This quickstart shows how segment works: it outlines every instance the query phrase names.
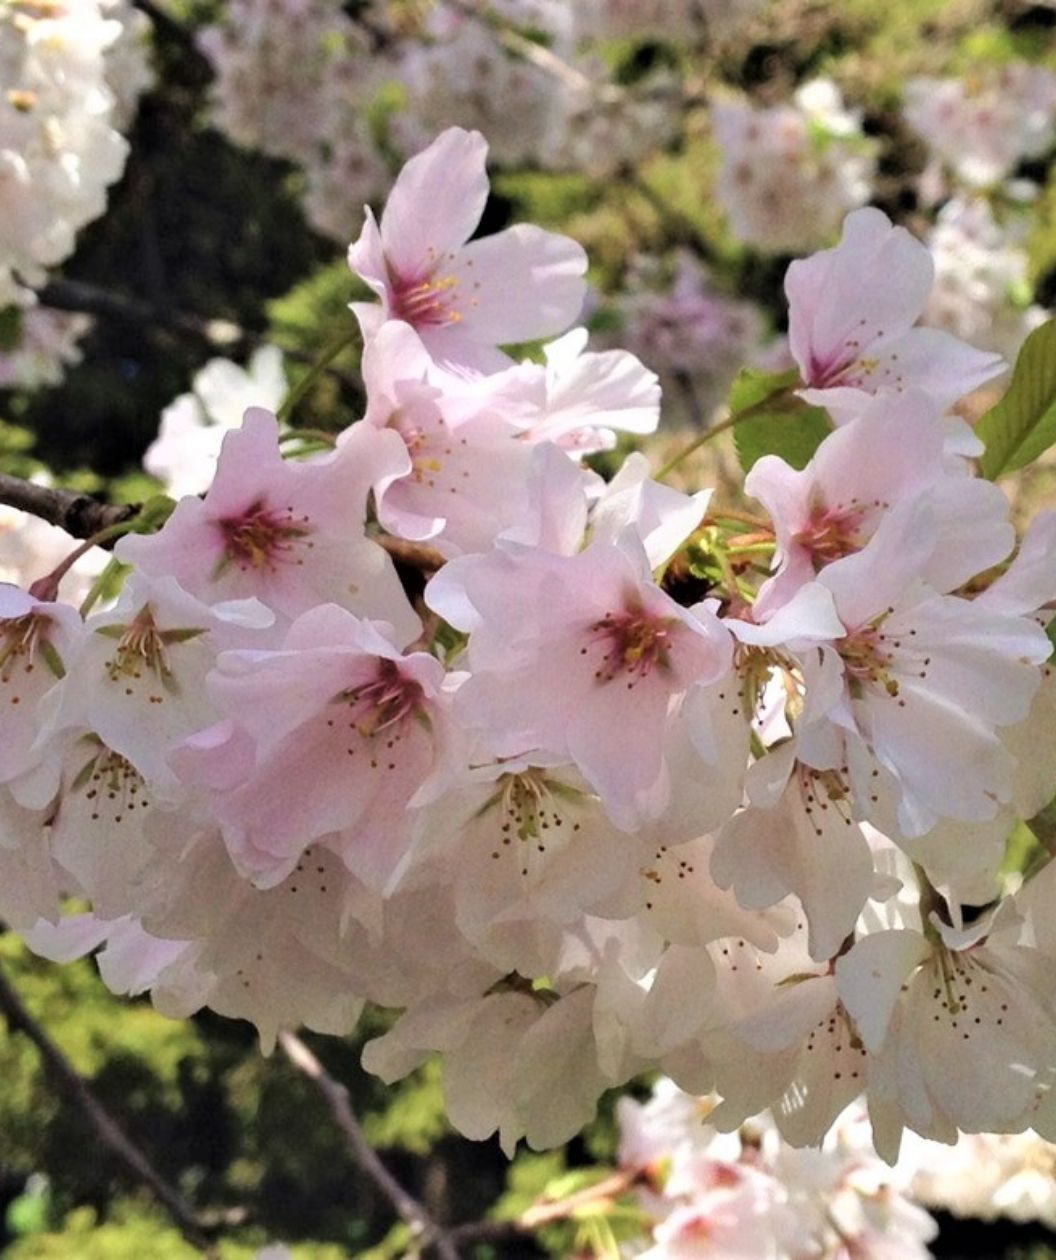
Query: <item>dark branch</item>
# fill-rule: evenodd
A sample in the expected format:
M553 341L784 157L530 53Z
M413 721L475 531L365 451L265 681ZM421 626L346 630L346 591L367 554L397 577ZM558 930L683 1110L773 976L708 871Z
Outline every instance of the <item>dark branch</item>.
M136 1180L149 1188L169 1213L188 1242L203 1251L213 1255L210 1231L175 1189L169 1185L144 1154L128 1137L91 1091L87 1082L75 1069L24 1007L16 991L0 970L0 1008L11 1031L23 1033L36 1047L57 1090L88 1119L102 1144L120 1161Z
M67 279L52 279L37 292L42 304L61 310L85 313L138 326L155 326L173 332L214 352L236 353L260 342L261 337L225 320L208 320L194 315L172 310L85 282Z
M104 530L132 519L141 511L138 505L114 505L102 503L88 495L64 489L43 486L0 472L0 503L28 513L63 529L74 538L89 539Z
M346 1138L350 1149L359 1164L386 1197L402 1220L407 1223L420 1246L433 1246L441 1260L458 1260L458 1250L421 1203L406 1191L383 1163L366 1138L351 1108L347 1089L331 1077L311 1050L293 1033L282 1031L278 1035L279 1044L292 1065L315 1083L328 1105L336 1123Z
M279 344L265 334L253 331L226 319L207 319L190 313L177 311L89 283L65 279L53 279L37 292L42 304L64 311L84 313L130 325L140 330L150 326L160 328L202 348L209 353L238 358L268 341ZM314 354L300 348L278 345L284 355L299 362L311 365L317 360ZM330 363L323 370L345 385L357 387L356 377Z

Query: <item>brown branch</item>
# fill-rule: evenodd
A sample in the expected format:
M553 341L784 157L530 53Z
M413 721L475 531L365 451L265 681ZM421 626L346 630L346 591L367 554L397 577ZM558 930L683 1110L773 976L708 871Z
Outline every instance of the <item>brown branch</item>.
M134 519L142 509L141 504L108 504L85 494L61 488L44 486L9 474L0 473L0 504L15 508L62 528L74 538L89 540L102 531ZM444 565L444 557L428 544L400 539L386 534L373 535L375 541L386 550L396 564L415 569L429 577ZM102 546L111 545L111 541L100 542Z
M139 505L105 504L86 494L61 488L43 486L8 474L0 473L0 503L28 513L63 529L74 538L87 539L113 526L131 520L141 511Z
M86 282L64 279L52 279L36 292L42 304L64 311L84 313L134 326L141 331L145 327L156 327L175 334L211 353L238 357L266 343L275 344L287 357L310 366L316 363L316 354L300 348L281 344L266 333L253 331L228 319L210 319L186 312L177 311ZM331 364L326 364L325 372L347 386L356 387L360 382L351 374Z
M494 1243L508 1238L532 1233L544 1225L567 1219L583 1208L596 1208L600 1202L617 1198L634 1188L642 1179L641 1169L624 1169L615 1171L598 1182L560 1199L541 1198L516 1217L472 1222L452 1228L448 1237L457 1244Z
M35 1045L57 1090L87 1118L103 1145L120 1161L136 1180L149 1188L169 1213L187 1241L211 1257L217 1254L211 1241L211 1231L197 1216L191 1207L154 1167L143 1152L134 1144L92 1092L87 1081L81 1076L25 1008L15 990L0 969L0 1008L11 1032L20 1031Z
M260 342L261 337L227 320L205 318L171 309L89 283L67 279L51 279L37 292L42 304L61 310L85 313L134 325L138 327L153 326L177 333L186 339L196 342L209 350L230 353Z
M440 1225L432 1219L426 1208L401 1185L381 1160L366 1138L351 1108L347 1088L332 1078L309 1048L293 1032L279 1031L278 1041L289 1062L300 1072L312 1080L327 1103L334 1119L359 1164L385 1196L421 1246L433 1246L441 1260L458 1260L458 1251Z
M396 564L420 571L427 579L444 566L445 560L440 552L427 544L402 539L385 534L373 535L375 541L385 549Z

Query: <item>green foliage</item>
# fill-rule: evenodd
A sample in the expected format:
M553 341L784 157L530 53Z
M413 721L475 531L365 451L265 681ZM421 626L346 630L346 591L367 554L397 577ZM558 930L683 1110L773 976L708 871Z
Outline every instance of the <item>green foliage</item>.
M144 1207L136 1201L126 1201L110 1220L102 1220L93 1208L83 1207L69 1212L58 1228L20 1238L4 1250L5 1260L115 1260L200 1260L201 1252L182 1238L178 1231L153 1208ZM216 1260L251 1260L270 1239L263 1234L251 1232L245 1241L223 1237L218 1241L213 1254ZM339 1245L313 1242L294 1245L291 1249L294 1260L348 1260L349 1253Z
M452 1132L444 1107L441 1088L439 1059L429 1061L419 1070L392 1087L396 1094L393 1105L373 1113L364 1120L364 1130L372 1145L383 1148L397 1146L423 1157L442 1136Z
M0 309L0 352L9 352L17 348L21 341L23 322L23 311L21 307L12 305Z
M1040 282L1056 268L1056 166L1049 173L1048 180L1039 193L1031 228L1025 243L1028 257L1029 279L1032 287Z
M993 479L1026 466L1056 443L1056 320L1050 320L1032 332L1025 341L1018 356L1010 386L1004 396L977 423L976 432L987 445L980 459L981 472L987 477Z
M267 304L268 336L295 357L287 363L292 392L305 388L289 418L291 424L330 431L340 430L361 414L364 397L358 378L361 348L349 302L355 300L367 300L373 296L364 284L350 271L344 259L337 259L314 270L309 276ZM329 354L327 372L313 372L314 365Z
M36 439L30 430L20 425L0 419L0 468L10 475L29 478L42 471L43 465L32 454Z
M831 430L831 424L824 409L808 405L793 392L800 379L795 369L782 373L770 373L758 369L744 368L738 374L731 388L729 406L738 458L746 474L758 460L768 454L778 455L794 468L801 469L809 462L817 448Z

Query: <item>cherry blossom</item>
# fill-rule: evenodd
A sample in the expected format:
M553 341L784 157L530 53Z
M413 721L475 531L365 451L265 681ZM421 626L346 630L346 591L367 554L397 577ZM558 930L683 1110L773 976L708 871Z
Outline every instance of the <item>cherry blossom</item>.
M934 269L926 247L876 209L864 208L847 215L840 245L789 265L785 285L789 303L789 349L802 374L804 399L830 409L838 424L854 415L873 393L888 390L900 392L915 386L927 392L944 408L1001 372L1003 364L998 356L973 349L942 330L916 327L931 291Z
M723 677L729 667L731 642L710 608L683 609L652 582L641 543L629 538L622 546L599 541L576 556L562 557L507 542L485 557L468 557L447 567L432 583L426 597L452 624L470 630L469 676L455 701L465 720L477 727L496 756L512 756L537 747L574 760L600 794L615 821L628 828L664 809L670 790L663 762L664 737L672 700Z
M449 760L457 746L442 700L443 668L435 658L420 652L404 656L386 635L392 627L359 619L335 605L321 605L296 618L278 650L233 650L218 657L207 686L223 723L185 741L177 761L183 775L213 788L215 813L237 868L261 887L271 887L287 877L307 847L319 842L339 853L353 872L380 890L398 868L409 838L415 801L433 779L450 773ZM314 785L304 798L289 791L291 782Z
M379 225L368 207L363 232L349 250L349 264L383 300L381 306L356 302L352 306L368 341L386 319L402 319L417 329L432 357L476 371L494 371L510 364L496 346L559 333L575 320L583 303L586 260L582 248L570 239L520 224L466 244L483 211L488 189L485 162L487 146L481 134L452 127L405 165L392 189Z
M963 460L946 456L946 436L937 404L921 391L912 388L901 395L871 398L856 417L824 439L806 469L795 471L777 456L765 456L754 465L745 480L745 491L765 503L776 531L776 573L760 591L753 614L760 620L827 565L862 549L893 508L927 497L935 546L920 575L939 591L951 591L1008 555L1015 539L1004 494L994 485L969 476Z
M280 350L273 346L262 346L256 351L245 370L227 359L212 359L195 375L192 393L180 395L162 414L158 436L144 455L144 467L163 481L169 493L176 497L199 494L208 489L213 477L223 440L228 432L241 424L248 407L278 408L287 394Z
M845 214L868 201L875 158L870 144L861 133L860 115L845 108L835 83L820 78L802 85L796 92L794 103L759 109L734 100L715 100L711 107L711 121L723 157L716 192L737 238L769 252L795 251L821 244L837 229Z
M371 484L406 472L406 453L394 435L380 435L366 446L359 428L347 433L349 449L340 463L332 456L296 462L281 457L277 419L263 408L249 408L240 427L226 435L206 497L184 496L159 533L125 537L116 549L119 557L159 575L171 575L183 589L208 603L254 597L288 621L323 602L334 602L392 623L407 643L420 632L420 623L407 602L387 555L366 537L367 497Z

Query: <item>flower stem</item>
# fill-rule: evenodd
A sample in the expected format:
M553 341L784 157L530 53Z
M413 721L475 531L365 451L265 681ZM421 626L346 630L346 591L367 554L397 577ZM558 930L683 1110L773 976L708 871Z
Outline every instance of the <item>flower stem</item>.
M294 408L309 391L331 363L342 351L353 344L359 335L357 327L352 326L327 343L306 374L291 390L277 412L277 418L281 421L287 421Z

